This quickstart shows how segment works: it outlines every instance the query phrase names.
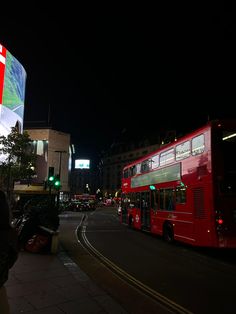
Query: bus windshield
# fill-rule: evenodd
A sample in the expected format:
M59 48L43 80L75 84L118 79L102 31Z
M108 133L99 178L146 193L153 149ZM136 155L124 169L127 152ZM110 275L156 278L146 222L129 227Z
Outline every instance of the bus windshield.
M234 131L229 131L223 130L221 134L221 146L220 144L223 161L224 169L224 174L223 179L220 183L220 192L225 195L230 195L235 196L236 194L236 164L235 160L236 142L236 130Z

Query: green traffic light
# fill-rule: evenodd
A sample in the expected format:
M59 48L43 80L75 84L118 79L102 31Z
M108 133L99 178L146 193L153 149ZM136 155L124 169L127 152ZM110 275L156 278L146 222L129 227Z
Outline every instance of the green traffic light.
M47 179L51 182L53 182L55 178L54 176L51 176Z
M54 182L54 185L57 187L61 186L60 185L60 181L58 180Z
M61 185L60 179L59 175L56 175L54 183L54 187L58 190L60 189Z

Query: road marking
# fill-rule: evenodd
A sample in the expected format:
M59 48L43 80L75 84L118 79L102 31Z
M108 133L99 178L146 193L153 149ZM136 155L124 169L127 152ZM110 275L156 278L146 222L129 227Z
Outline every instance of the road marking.
M172 309L172 313L189 314L194 314L188 310L176 303L154 290L132 276L126 272L104 256L91 245L86 236L86 225L83 225L84 222L87 223L87 216L82 218L80 223L77 227L75 232L76 232L77 241L81 244L83 248L87 250L89 254L98 258L109 270L113 270L118 277L133 287L137 288L147 295L151 296L155 300L166 306L168 310ZM84 244L78 239L78 234L79 230L82 237ZM93 255L89 252L92 251Z

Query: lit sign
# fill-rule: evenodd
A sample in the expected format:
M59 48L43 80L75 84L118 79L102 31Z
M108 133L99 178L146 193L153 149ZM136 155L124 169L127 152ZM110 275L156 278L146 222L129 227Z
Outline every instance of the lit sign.
M75 162L75 169L90 169L90 160L86 159L76 159Z
M11 131L11 127L17 127L20 133L24 132L23 131L23 125L24 107L25 95L26 75L26 71L16 58L4 47L0 43L0 136L7 136ZM0 155L0 162L5 159L3 155Z
M166 182L174 181L176 180L180 180L181 176L180 171L180 163L160 169L135 177L131 178L131 188L138 187L147 185L151 186L155 184Z

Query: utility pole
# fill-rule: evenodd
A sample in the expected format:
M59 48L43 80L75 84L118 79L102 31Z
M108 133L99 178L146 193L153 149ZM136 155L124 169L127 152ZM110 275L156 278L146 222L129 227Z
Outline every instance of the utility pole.
M59 153L59 163L58 176L60 180L61 178L61 167L62 155L63 153L67 153L67 151L63 150L57 150L54 152ZM60 188L58 188L57 197L57 209L59 209L59 204L60 192Z

